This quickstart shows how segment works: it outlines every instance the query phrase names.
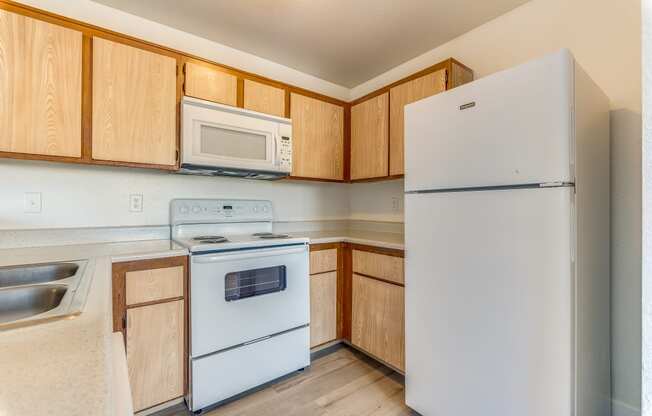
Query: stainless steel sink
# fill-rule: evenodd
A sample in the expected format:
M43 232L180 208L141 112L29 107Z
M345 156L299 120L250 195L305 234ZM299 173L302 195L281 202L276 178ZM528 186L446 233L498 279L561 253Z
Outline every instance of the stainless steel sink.
M5 267L0 267L0 288L5 287L30 284L46 283L68 278L74 276L79 268L79 264L70 262L72 263L63 263L43 264Z
M90 285L93 269L91 260L77 260L71 261L0 267L0 330L21 326L30 325L48 320L67 317L80 314L84 306Z
M19 320L47 312L59 306L67 291L66 285L37 285L4 290L0 291L0 324Z

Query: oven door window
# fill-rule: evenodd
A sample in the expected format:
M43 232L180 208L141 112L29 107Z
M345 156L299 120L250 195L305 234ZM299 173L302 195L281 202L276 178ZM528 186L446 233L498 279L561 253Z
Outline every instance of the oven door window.
M228 128L203 124L200 131L200 150L202 154L220 157L261 161L265 162L268 158L267 150L270 135L261 132L242 130L234 128Z
M282 291L286 289L286 266L277 266L265 268L242 271L228 273L225 277L225 297L226 301L233 301Z

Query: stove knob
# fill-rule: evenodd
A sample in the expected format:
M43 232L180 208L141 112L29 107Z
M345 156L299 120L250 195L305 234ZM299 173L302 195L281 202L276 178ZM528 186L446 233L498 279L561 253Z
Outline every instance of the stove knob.
M263 207L263 212L267 213L268 212L268 208L265 204Z
M184 205L182 206L181 206L179 210L181 214L186 214L190 211L189 210L188 206Z
M256 213L258 212L258 207L256 206L253 207L253 212Z
M192 207L192 212L196 214L200 212L201 210L201 208L197 205L196 205Z

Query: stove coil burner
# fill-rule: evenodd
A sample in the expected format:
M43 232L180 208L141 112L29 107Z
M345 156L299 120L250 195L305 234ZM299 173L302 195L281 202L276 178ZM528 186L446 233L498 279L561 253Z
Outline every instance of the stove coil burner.
M192 239L195 241L197 241L202 244L214 244L226 242L228 241L228 239L222 236L199 236Z
M288 238L291 236L288 234L280 234L274 233L265 232L261 233L257 233L253 234L254 237L258 237L262 239L281 239Z

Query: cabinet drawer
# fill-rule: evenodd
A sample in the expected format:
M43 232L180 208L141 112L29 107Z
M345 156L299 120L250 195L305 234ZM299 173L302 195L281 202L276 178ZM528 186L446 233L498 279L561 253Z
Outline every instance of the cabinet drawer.
M181 297L183 296L184 269L182 265L173 267L126 272L126 304L131 305L160 300Z
M352 336L351 340L353 344L400 370L404 371L404 287L354 274L352 284Z
M313 251L310 252L310 274L314 274L328 272L337 270L337 248L332 249Z
M352 251L353 272L390 281L395 283L404 284L404 258L357 250Z

